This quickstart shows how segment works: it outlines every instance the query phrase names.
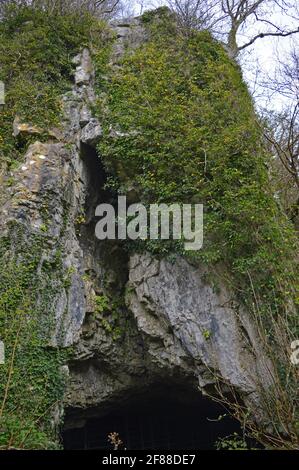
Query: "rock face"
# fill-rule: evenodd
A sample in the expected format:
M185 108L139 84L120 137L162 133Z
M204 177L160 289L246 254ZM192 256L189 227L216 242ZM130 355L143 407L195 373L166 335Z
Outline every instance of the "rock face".
M235 390L250 409L255 409L255 419L262 419L262 412L259 406L259 388L271 383L271 365L265 357L248 316L233 300L233 296L223 283L214 288L206 279L209 273L202 268L195 268L179 257L173 262L156 260L148 254L133 255L129 261L129 279L125 291L127 309L122 309L122 316L119 320L123 327L120 337L116 338L100 324L96 321L92 326L86 324L86 328L76 348L76 358L71 367L71 380L66 406L77 408L85 408L88 417L88 410L97 407L104 409L117 404L158 383L179 384L189 384L191 390L198 388L204 393L210 393L214 386L221 381L224 392ZM122 269L126 270L126 264Z
M41 268L44 262L51 262L60 253L62 254L63 268L59 278L68 277L68 288L63 287L63 282L57 282L55 296L50 307L55 320L50 342L52 346L63 347L73 345L79 338L86 311L85 289L84 282L83 252L79 242L78 227L81 221L90 181L89 163L84 158L81 147L82 143L90 143L96 141L101 130L99 124L91 117L82 128L82 110L87 110L94 99L93 80L89 51L85 50L76 58L77 64L76 75L84 75L85 80L77 80L72 90L63 100L66 117L59 141L55 138L47 143L36 142L30 146L24 157L23 165L8 176L15 182L6 191L4 196L3 211L4 216L1 221L2 236L8 233L10 223L14 222L25 229L27 241L36 234L44 237L44 249L41 255ZM19 132L26 132L32 134L32 126L26 123L21 125L16 118L14 128L18 125Z
M85 125L82 130L81 133L81 142L88 145L92 146L96 146L96 145L99 141L102 135L102 129L100 124L97 119L91 118Z
M174 262L153 259L149 254L134 254L129 260L119 245L104 245L94 240L94 234L83 233L85 260L85 269L91 276L89 283L88 308L80 339L75 346L75 355L70 367L70 383L66 399L66 408L82 409L81 416L88 416L89 410L97 409L101 411L113 406L158 383L178 384L185 383L192 389L199 389L204 393L213 393L214 386L220 383L224 393L234 390L253 412L257 420L263 419L260 403L260 386L267 387L271 382L271 365L263 352L249 316L234 300L235 296L226 285L219 274L209 272L205 267L193 267L184 259L177 257ZM131 26L126 23L115 25L118 38L112 58L115 67L124 47L133 47L141 41L142 28L135 20ZM99 316L93 299L104 294L110 299L119 299L120 306L109 307Z
M130 261L130 285L132 289L127 297L128 306L133 313L139 330L148 341L148 351L153 361L160 367L166 362L181 367L183 359L187 357L192 365L192 371L197 378L202 389L215 381L218 376L229 386L239 391L245 401L258 400L257 387L261 384L271 383L270 378L271 365L265 358L248 315L233 301L234 297L222 281L218 280L217 288L207 281L211 273L205 268L192 266L179 256L173 263L165 260L158 261L146 254L133 256Z
M233 390L254 412L256 419L262 419L260 385L267 386L271 383L271 368L259 344L259 340L248 315L234 300L234 293L230 291L218 274L209 272L201 266L194 267L178 256L173 262L154 259L147 253L128 256L118 243L98 241L95 237L94 209L100 201L109 201L109 195L103 188L105 176L94 146L102 136L101 124L92 116L91 107L95 99L93 67L89 51L85 50L73 60L76 67L73 89L63 100L65 112L62 135L45 143L36 142L28 148L23 166L13 174L14 183L6 192L0 230L7 233L10 222L14 221L26 228L27 238L38 232L45 241L40 263L53 260L61 252L63 282L57 282L54 297L47 313L55 319L48 344L58 348L73 346L73 356L68 365L68 388L65 399L65 409L80 409L87 417L89 410L109 408L158 382L176 385L182 383L193 389L214 393L219 382L224 393ZM114 54L113 61L121 54L127 39L139 42L142 29L136 19L131 29L129 25L117 25L118 42ZM22 128L22 132L33 132L29 125Z
M80 290L83 295L84 284L80 279L80 249L71 222L75 217L84 196L83 184L79 181L79 175L82 170L82 163L76 158L76 154L73 150L67 151L63 143L52 143L44 144L37 142L31 145L26 155L24 164L14 175L16 183L10 191L10 198L4 205L1 231L4 236L11 222L16 222L18 226L25 227L27 240L38 234L44 238L44 249L41 255L41 265L54 259L60 249L65 250L64 265L65 272L72 268L72 285L68 293L63 289L58 289L53 302L53 312L56 318L52 344L65 346L70 344L77 338L85 313L84 303L80 297Z

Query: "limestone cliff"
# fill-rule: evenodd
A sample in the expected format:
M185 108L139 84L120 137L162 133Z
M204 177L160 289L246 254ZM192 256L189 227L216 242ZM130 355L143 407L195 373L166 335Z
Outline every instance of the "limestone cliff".
M97 149L103 135L101 116L93 111L96 105L95 66L89 48L83 48L80 54L73 58L74 75L72 89L62 97L64 118L59 130L50 130L46 139L39 141L40 131L18 117L14 123L15 137L33 132L36 140L27 148L22 164L5 175L1 197L2 217L0 222L3 262L7 264L7 272L31 266L30 279L22 284L22 295L36 306L32 330L42 325L44 347L55 359L55 365L66 385L66 389L49 412L54 441L63 425L64 415L70 416L65 427L80 427L89 416L97 415L162 383L174 389L183 385L187 390L229 400L234 396L248 410L249 420L271 432L269 411L264 405L265 392L273 386L273 367L251 314L227 279L226 268L219 263L214 266L189 260L177 252L172 258L154 255L148 251L129 251L118 241L98 241L95 236L95 207L102 202L111 202L113 197L106 184L107 170ZM136 19L130 22L113 24L116 37L109 63L114 71L121 67L120 60L125 50L136 48L148 38L142 20ZM133 182L131 188L125 175L127 191L137 200L140 189ZM117 139L119 130L111 127L109 138ZM26 300L20 308L26 310ZM105 82L106 76L96 78Z

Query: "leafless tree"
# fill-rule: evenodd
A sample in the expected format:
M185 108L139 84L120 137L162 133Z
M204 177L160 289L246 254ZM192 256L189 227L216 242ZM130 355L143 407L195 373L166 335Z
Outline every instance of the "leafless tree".
M275 96L281 96L282 100L286 104L281 112L272 113L268 113L268 119L269 125L265 127L265 137L275 158L274 163L278 172L277 187L284 205L291 216L298 224L299 220L299 57L298 48L294 47L283 59L279 58L277 71L274 77L264 84L265 93L269 92Z
M126 1L122 1L120 2L118 10L116 16L122 19L126 19L134 17L142 14L144 6L144 1L141 0L140 2L135 2L131 1L131 2Z
M32 0L33 6L44 8L48 11L58 11L63 13L71 11L88 11L96 15L111 15L117 8L121 0Z
M185 28L208 29L225 42L229 53L231 57L236 58L240 52L252 45L258 40L269 36L284 37L290 36L299 32L299 15L297 9L291 0L168 0L168 4L172 10L176 11L180 24ZM271 20L273 11L277 13L276 17L281 17L278 21ZM240 43L240 35L246 35L246 40ZM283 19L288 20L284 26ZM291 22L294 26L288 26Z
M193 29L212 29L213 25L219 21L219 17L217 14L217 2L214 0L168 0L167 3L171 10L175 12L177 16L179 25L185 32L187 32Z
M298 193L299 195L299 102L292 106L289 112L282 113L277 116L275 120L276 122L274 129L265 131L265 135L268 141L272 146L275 153L278 157L286 170L291 176L297 187Z
M299 102L299 55L298 51L299 47L299 42L295 41L287 54L284 50L282 54L279 50L276 50L275 65L275 72L272 77L267 73L261 81L261 85L269 97L275 95L279 95L288 100L293 104Z
M252 45L259 39L271 36L274 37L286 37L299 32L299 20L297 16L297 24L294 28L289 28L278 23L270 20L272 11L276 10L280 16L294 20L296 19L293 13L293 4L287 0L221 0L221 5L222 11L228 20L230 25L228 34L227 43L229 52L232 57L236 57L239 52ZM256 32L242 44L238 44L238 33L247 26L250 21L254 23Z
M271 176L272 186L283 208L299 230L299 106L298 104L290 108L290 112L278 113L273 116L269 124L266 128L264 134L270 150L273 156L271 168Z

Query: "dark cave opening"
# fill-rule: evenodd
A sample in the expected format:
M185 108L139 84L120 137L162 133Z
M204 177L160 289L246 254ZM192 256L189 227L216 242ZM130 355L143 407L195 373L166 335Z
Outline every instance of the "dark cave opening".
M64 449L68 450L77 449L112 450L112 446L108 439L108 435L114 432L118 433L123 443L123 448L130 450L151 450L162 449L166 450L215 449L216 443L219 439L230 436L234 433L241 435L241 431L239 423L228 415L224 408L210 399L203 397L199 391L182 391L175 395L166 387L155 391L150 390L142 395L116 405L102 413L97 410L90 411L85 417L80 410L72 409L67 411L64 430L62 434Z
M85 210L86 218L89 222L94 219L95 209L97 205L103 202L108 202L111 200L111 196L110 192L104 189L107 177L103 164L95 148L86 144L81 143L81 157L84 163L85 171L87 178L87 191L85 203Z
M109 433L118 433L124 444L124 448L130 450L143 450L214 449L217 441L234 433L241 435L240 424L228 415L222 406L204 396L193 386L182 385L182 380L175 381L159 378L158 382L146 389L131 390L124 396L112 399L97 408L67 408L61 438L64 450L112 450L112 446L108 439ZM117 278L117 288L125 286L127 279L127 255L118 242L112 241L98 242L95 238L95 207L102 202L115 204L115 194L105 187L107 176L100 158L95 149L82 143L81 154L84 165L87 187L85 203L85 223L79 225L80 243L84 253L92 253L98 265L105 265L105 256L109 257L109 268L114 269L114 263L122 263L122 278ZM95 268L93 272L87 271L92 279L100 274ZM86 325L90 316L86 315Z

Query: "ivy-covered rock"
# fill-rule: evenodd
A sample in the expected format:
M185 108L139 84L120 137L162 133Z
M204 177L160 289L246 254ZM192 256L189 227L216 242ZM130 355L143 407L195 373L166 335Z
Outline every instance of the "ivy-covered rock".
M5 365L0 364L0 448L59 449L64 410L77 409L83 420L99 409L99 413L160 383L173 387L179 384L229 403L233 412L255 439L270 447L295 448L298 437L298 404L296 374L289 363L289 345L298 332L297 262L294 255L299 245L292 226L274 198L268 176L268 159L254 107L237 64L230 60L222 46L206 32L195 32L187 37L180 34L174 16L164 7L125 24L113 23L113 33L107 25L85 14L78 20L72 14L59 16L23 6L7 10L5 19L0 21L1 80L6 84L6 105L0 109L0 202L2 210L0 225L0 338L5 347ZM102 202L114 203L117 194L126 194L129 201L145 203L204 203L204 249L192 253L183 251L183 240L138 242L98 241L95 236L95 207Z

